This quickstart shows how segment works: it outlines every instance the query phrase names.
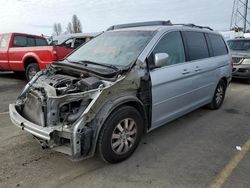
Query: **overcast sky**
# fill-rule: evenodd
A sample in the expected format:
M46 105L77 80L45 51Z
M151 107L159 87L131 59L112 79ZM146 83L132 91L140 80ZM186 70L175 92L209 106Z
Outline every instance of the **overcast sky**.
M36 34L42 34L51 35L53 31L52 24L59 21L62 25L64 31L73 14L76 14L81 20L83 32L89 32L102 31L114 24L143 21L160 20L166 20L170 19L173 23L192 23L209 26L217 30L228 30L229 28L232 9L233 4L233 0L217 0L213 1L209 0L0 0L1 4L0 9L0 33L9 32L22 32Z

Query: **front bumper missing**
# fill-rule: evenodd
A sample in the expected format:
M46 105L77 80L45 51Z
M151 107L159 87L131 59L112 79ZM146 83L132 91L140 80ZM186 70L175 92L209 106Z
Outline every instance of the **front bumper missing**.
M50 134L54 131L56 130L54 128L46 127L46 128L35 124L27 120L20 115L17 111L15 107L15 104L10 104L9 107L9 112L10 118L13 124L15 124L15 125L23 130L24 130L39 138L49 141L51 138Z
M38 142L43 146L43 142L47 142L45 145L54 150L68 155L71 156L72 161L73 160L79 160L81 159L90 157L89 152L91 148L91 146L92 130L88 129L82 129L82 132L77 134L78 138L80 139L75 142L80 142L75 144L79 147L74 155L73 153L73 149L70 144L56 144L54 141L60 138L64 138L70 140L71 140L68 133L64 132L62 132L62 128L58 127L43 127L33 123L21 116L16 109L15 104L10 104L9 107L9 112L10 118L13 124L14 124L18 127L30 133L34 136L35 136ZM57 134L61 132L60 136ZM48 144L52 142L52 145Z

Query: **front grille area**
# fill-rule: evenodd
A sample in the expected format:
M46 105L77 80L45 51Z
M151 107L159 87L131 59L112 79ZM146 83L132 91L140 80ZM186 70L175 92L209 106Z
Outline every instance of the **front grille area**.
M240 68L239 67L238 72L247 72L247 70L242 68Z
M233 64L240 64L243 59L244 58L238 57L232 57Z

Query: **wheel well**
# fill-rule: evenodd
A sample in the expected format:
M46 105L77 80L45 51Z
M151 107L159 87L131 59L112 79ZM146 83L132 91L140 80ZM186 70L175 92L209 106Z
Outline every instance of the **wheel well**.
M27 68L29 64L34 63L38 63L36 59L32 57L30 57L24 60L24 68L26 69Z
M106 120L107 120L108 116L112 113L119 108L123 106L130 106L135 108L141 115L143 119L143 127L144 125L143 130L144 128L143 133L146 133L148 126L148 119L146 115L146 112L143 106L143 105L138 102L134 101L129 101L124 103L123 103L119 105L110 111L109 115L107 116L103 123L103 125ZM95 142L94 146L94 150L96 153L97 147L97 142ZM102 131L100 130L97 135L97 140L99 139L100 133ZM101 126L101 130L103 128L103 126Z
M227 78L225 77L221 78L221 79L225 84L226 87L228 84Z

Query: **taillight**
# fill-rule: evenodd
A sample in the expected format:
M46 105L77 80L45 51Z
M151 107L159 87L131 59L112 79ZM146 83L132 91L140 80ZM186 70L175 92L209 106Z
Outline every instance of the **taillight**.
M58 60L57 51L53 50L52 53L52 59L53 61L57 61Z

